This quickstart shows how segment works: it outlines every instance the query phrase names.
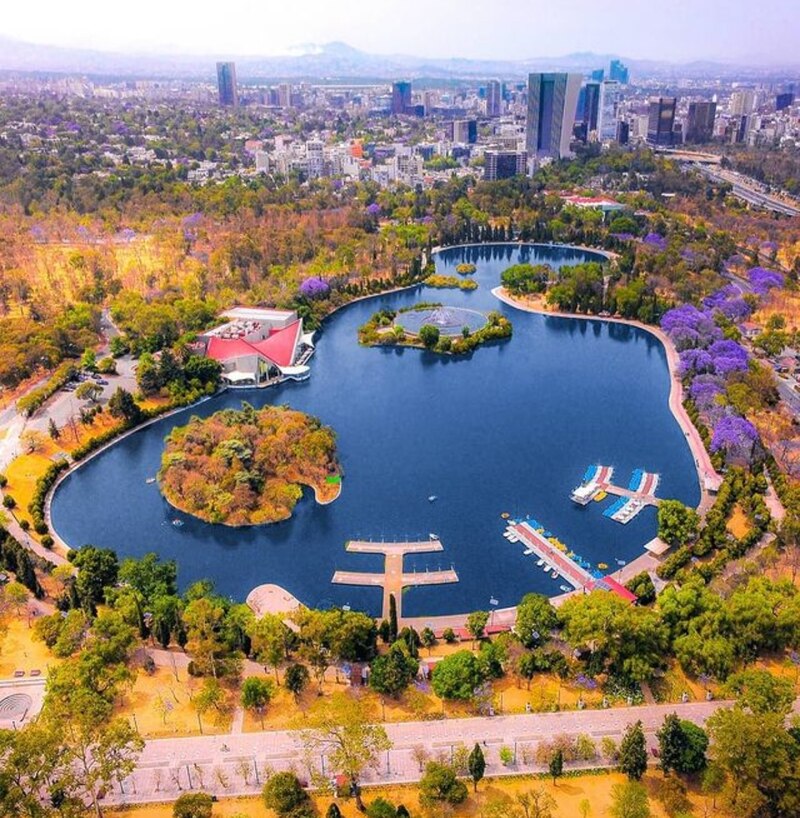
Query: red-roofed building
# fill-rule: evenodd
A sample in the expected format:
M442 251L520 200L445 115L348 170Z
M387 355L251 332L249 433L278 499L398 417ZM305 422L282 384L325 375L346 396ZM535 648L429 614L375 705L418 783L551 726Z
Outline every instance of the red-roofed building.
M204 345L205 354L222 364L222 379L233 385L246 386L265 385L287 378L303 379L308 376L309 369L304 364L313 351L312 334L303 334L302 320L292 311L250 308L234 308L223 315L229 319L225 324L204 334L200 340Z

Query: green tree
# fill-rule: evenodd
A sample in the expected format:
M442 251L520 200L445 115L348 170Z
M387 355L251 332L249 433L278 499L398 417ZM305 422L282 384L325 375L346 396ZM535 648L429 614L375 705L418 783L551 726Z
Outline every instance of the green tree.
M324 752L331 771L343 775L350 781L356 792L356 801L359 809L363 809L360 793L359 783L364 771L376 763L381 753L389 750L392 745L383 727L372 722L373 714L364 702L338 692L328 700L320 703L308 717L305 728L299 732L299 738L307 752L316 756Z
M213 802L212 796L207 793L201 792L185 792L180 795L173 804L173 818L212 818Z
M612 801L609 811L612 818L650 818L651 812L646 788L636 780L612 785Z
M88 611L94 611L97 604L103 601L105 589L112 587L116 584L119 570L119 565L115 552L109 549L103 549L90 545L86 545L69 553L69 559L78 569L78 573L75 583L75 589L82 606Z
M222 629L225 613L224 608L213 599L204 597L192 601L186 606L183 617L188 639L186 646L198 671L203 674L210 674L215 678L224 672L224 660L228 651L222 636Z
M308 670L304 665L297 663L287 666L284 676L284 684L287 690L291 692L297 701L309 683L310 677Z
M422 630L420 633L420 640L422 645L427 648L430 654L432 647L436 645L437 640L434 632L431 628L426 626Z
M278 614L266 613L257 619L253 619L247 631L251 641L253 655L259 663L274 669L276 682L279 681L278 668L286 660L291 637L291 632Z
M342 814L337 804L334 802L329 805L324 818L342 818Z
M658 510L658 537L671 546L679 546L694 541L698 535L700 520L698 513L693 509L676 500L663 500L660 504Z
M397 811L394 805L390 802L382 797L378 797L367 806L366 811L367 818L396 818Z
M734 674L726 681L726 691L730 694L735 695L740 706L757 714L777 713L788 714L795 699L795 687L791 680L784 677L779 677L765 670L749 669Z
M429 324L425 324L420 327L418 335L419 339L427 349L432 349L439 342L440 336L440 332L437 327Z
M142 411L134 399L131 393L121 387L117 387L109 400L108 407L110 412L113 417L122 419L128 424L133 425L139 422L142 416Z
M443 699L468 700L473 698L475 691L483 681L480 662L473 652L464 650L451 654L435 665L432 675L432 686L436 695Z
M470 753L468 760L468 771L473 781L475 793L477 791L478 783L483 779L486 765L485 758L483 753L479 744L475 743L473 749Z
M431 808L441 804L456 805L462 803L467 799L468 793L466 785L458 779L456 772L452 767L438 762L428 762L423 776L419 784L421 805L427 808Z
M468 614L466 621L466 627L472 638L473 642L473 649L475 640L479 640L483 637L485 629L489 619L489 613L485 611L476 611Z
M369 682L370 687L379 693L395 697L408 687L419 669L419 662L409 654L407 646L401 641L397 641L392 645L387 653L376 658L371 665L371 672Z
M398 625L397 606L394 594L390 594L389 599L389 643L393 643L397 638L399 630Z
M563 775L564 759L563 751L559 748L555 752L549 761L548 768L549 773L553 780L555 786L557 779Z
M48 433L52 440L56 441L60 439L60 431L53 418L50 418L48 424Z
M550 632L556 627L558 620L557 614L549 599L543 595L531 593L524 596L517 607L517 616L514 629L522 644L529 648L534 647L548 640Z
M647 769L647 753L645 737L641 721L637 722L628 726L619 746L619 769L628 776L631 781L639 781Z
M75 396L80 400L87 400L93 403L97 400L102 393L103 389L101 385L91 380L87 380L80 384L75 390Z
M269 680L256 677L247 677L242 684L241 697L241 703L244 708L259 714L263 730L263 712L269 704L275 693L275 688L273 683Z
M305 815L311 815L309 796L294 773L289 771L276 773L269 777L262 790L262 796L264 803L267 808L275 811L280 818L300 818Z

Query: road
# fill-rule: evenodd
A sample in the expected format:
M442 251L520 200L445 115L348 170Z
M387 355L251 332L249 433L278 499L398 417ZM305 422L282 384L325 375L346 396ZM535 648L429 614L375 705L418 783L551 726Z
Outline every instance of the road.
M718 168L712 168L707 165L694 162L690 165L712 181L731 184L733 194L754 206L789 216L800 216L800 206L795 205L784 199L761 190L758 182L733 171L725 170Z
M421 776L414 748L422 747L431 756L441 755L448 760L457 745L471 746L481 742L486 759L488 775L516 774L540 770L533 760L538 744L560 734L588 734L598 743L606 736L618 741L629 724L641 719L651 748L656 746L655 732L667 714L676 712L680 717L702 725L718 708L729 706L730 702L705 701L682 704L650 705L605 709L386 724L386 731L393 745L391 750L381 756L377 769L370 770L363 778L364 783L403 783L418 781ZM292 731L260 732L152 740L147 742L138 762L136 771L105 799L107 803L136 803L174 799L183 789L201 789L218 795L257 794L269 772L293 768L303 777L307 774L301 747ZM501 747L507 747L516 752L516 764L506 767L498 760ZM318 772L325 763L321 757L315 757L310 761Z

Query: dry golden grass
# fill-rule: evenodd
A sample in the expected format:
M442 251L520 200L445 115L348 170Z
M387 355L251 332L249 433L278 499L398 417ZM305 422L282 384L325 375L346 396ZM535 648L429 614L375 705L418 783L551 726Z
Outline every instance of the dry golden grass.
M726 524L726 529L735 537L739 539L745 536L750 532L752 527L749 520L741 506L737 503L734 507L730 516Z
M493 802L510 801L516 794L536 788L545 790L557 802L553 818L578 818L581 814L581 803L588 800L590 807L588 818L606 818L610 813L612 787L626 780L620 773L563 778L554 786L551 781L524 776L507 779L490 779L481 783L477 794L473 793L471 785L467 801L446 814L462 818L477 818L485 814L486 807ZM222 799L213 806L213 818L274 818L275 813L265 808L259 797ZM403 803L414 816L430 814L422 810L418 802L417 786L368 788L363 792L366 805L380 796L395 804ZM110 816L125 818L172 818L172 804L157 804L106 812ZM667 818L667 814L653 795L662 775L652 770L643 781L650 794L651 818ZM338 799L338 804L344 818L359 818L364 813L358 813L354 801ZM692 790L689 795L696 814L703 815L706 798ZM329 796L314 797L319 816L323 815L333 799ZM723 810L717 809L711 813L721 818L730 818Z
M18 617L15 613L6 619L6 629L0 631L0 678L10 678L16 670L24 670L28 676L31 670L38 669L45 675L48 667L53 667L62 661L53 656L48 648L43 642L34 640L33 635L33 628L28 625L27 617L23 611Z
M201 685L201 681L188 677L185 669L178 669L178 681L170 668L157 668L152 675L139 670L132 688L125 693L123 703L116 708L116 713L133 721L134 713L136 726L143 737L150 738L173 736L200 735L200 728L196 711L191 700ZM232 709L228 708L226 712L220 714L207 712L201 716L203 734L219 734L231 732Z

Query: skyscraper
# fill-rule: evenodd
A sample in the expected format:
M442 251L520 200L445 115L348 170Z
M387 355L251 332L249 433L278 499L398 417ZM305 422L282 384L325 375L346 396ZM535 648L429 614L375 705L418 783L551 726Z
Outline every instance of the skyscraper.
M621 60L615 59L610 62L609 73L609 79L620 83L626 86L629 82L629 69L623 64Z
M790 92L784 92L776 95L776 111L781 111L791 106L794 101L794 93Z
M562 73L531 73L528 79L528 106L526 132L526 145L528 156L532 159L540 157L564 158L570 154L570 141L574 123L577 103L581 82L581 75Z
M676 105L676 97L655 97L650 100L649 106L647 142L654 145L669 146L673 145L673 133Z
M619 100L621 94L620 85L617 81L607 80L600 84L599 103L599 110L597 127L598 139L603 142L617 140L617 120Z
M238 105L238 95L235 64L234 62L219 62L216 64L218 84L219 101L220 105L234 107Z
M497 180L511 178L517 175L525 175L528 155L525 151L499 150L492 149L485 152L484 180Z
M758 105L758 98L756 90L752 88L743 88L735 91L731 94L730 111L733 116L746 116L754 112Z
M716 102L711 101L693 102L689 104L685 137L686 143L703 143L710 142L713 137L716 112Z
M499 117L502 112L502 86L499 80L493 79L488 82L486 100L486 112L488 117Z
M583 109L579 114L586 125L587 134L597 130L600 99L600 83L596 82L591 82L586 84L584 88Z
M398 115L406 113L411 107L411 82L407 81L400 81L393 83L391 114Z

